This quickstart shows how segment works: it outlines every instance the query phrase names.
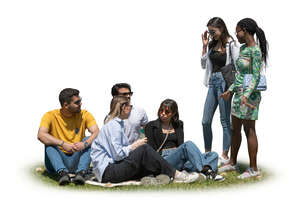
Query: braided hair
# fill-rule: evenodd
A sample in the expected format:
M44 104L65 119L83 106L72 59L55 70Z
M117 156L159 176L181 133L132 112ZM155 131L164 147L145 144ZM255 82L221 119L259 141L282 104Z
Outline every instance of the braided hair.
M241 20L236 24L238 25L241 29L246 30L249 34L253 36L255 33L259 41L259 46L261 50L262 54L262 59L265 63L265 64L267 63L268 51L268 43L266 39L264 31L260 28L254 20L250 18L245 18Z
M214 27L220 29L221 33L220 39L223 47L224 47L227 41L227 38L230 37L234 40L232 36L229 33L226 26L225 22L219 17L214 17L209 20L207 24L207 28L209 26ZM218 41L213 39L213 40L209 42L208 48L210 49L216 46Z

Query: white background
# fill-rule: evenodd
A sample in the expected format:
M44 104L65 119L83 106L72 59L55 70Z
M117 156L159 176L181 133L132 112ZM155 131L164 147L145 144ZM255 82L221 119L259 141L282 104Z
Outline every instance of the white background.
M247 210L273 208L285 209L295 206L299 191L299 159L297 154L299 150L299 108L297 90L299 72L299 12L294 1L274 2L257 0L249 1L124 1L55 1L17 1L12 0L0 2L0 16L1 124L1 206L11 209L50 210L59 209L78 210L91 209L95 210L124 209L154 210L189 209ZM236 24L241 18L252 17L265 32L270 45L270 59L267 71L268 91L263 94L257 126L259 142L258 162L260 167L268 169L273 175L271 179L257 185L209 191L148 193L120 193L67 191L57 188L50 188L34 180L28 172L29 168L43 161L43 146L36 138L41 117L46 111L59 108L58 95L63 88L70 87L79 89L83 98L83 107L94 115L100 127L109 107L111 85L120 82L129 82L134 92L132 99L134 104L144 108L147 112L150 120L155 119L159 103L166 98L172 98L179 104L180 116L185 123L185 138L192 140L203 150L203 144L201 120L207 90L202 83L205 70L200 69L201 35L205 30L208 20L215 16L222 17L226 23L231 35L234 35ZM213 150L221 152L222 131L217 110L213 124L214 137ZM248 163L247 145L244 136L238 160Z

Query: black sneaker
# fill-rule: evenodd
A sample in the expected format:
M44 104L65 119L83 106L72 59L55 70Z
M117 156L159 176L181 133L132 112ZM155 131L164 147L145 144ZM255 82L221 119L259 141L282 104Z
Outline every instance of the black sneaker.
M67 171L63 170L62 170L59 172L58 173L60 177L59 182L58 182L60 186L62 186L66 185L70 183L70 178Z
M76 173L76 174L72 181L77 185L83 185L85 184L85 180L86 172L82 170L82 171Z
M91 167L90 166L86 173L84 179L85 177L86 182L88 180L99 182L98 181L96 178L95 174L93 172L93 168Z
M208 170L204 173L206 177L206 179L211 180L218 181L222 181L226 179L222 176L220 175L219 175L215 172L212 170L210 169Z

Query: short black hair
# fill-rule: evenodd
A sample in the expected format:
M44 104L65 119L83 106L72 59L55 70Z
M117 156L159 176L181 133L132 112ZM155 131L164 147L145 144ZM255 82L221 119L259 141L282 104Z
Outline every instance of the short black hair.
M71 101L73 96L79 96L79 90L71 88L66 88L62 90L59 95L59 100L62 107L65 102L69 104L70 104Z
M125 88L129 89L130 93L131 91L131 86L129 84L125 83L118 83L114 85L111 90L111 93L113 97L118 95L120 93L117 91L121 88Z

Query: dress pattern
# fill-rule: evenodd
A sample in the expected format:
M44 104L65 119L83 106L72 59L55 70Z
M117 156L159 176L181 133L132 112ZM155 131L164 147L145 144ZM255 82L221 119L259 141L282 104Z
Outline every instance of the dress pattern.
M259 105L261 100L261 95L260 91L256 91L255 88L259 83L261 66L262 61L260 48L257 45L248 47L244 44L240 49L240 54L236 62L237 68L237 73L235 82L229 87L230 91L235 93L232 104L232 109L231 114L236 117L240 119L253 120L257 120L258 118ZM253 74L253 76L250 85L245 89L243 89L243 82L245 74ZM243 96L247 97L249 103L255 106L255 110L243 104L241 106L241 100Z

